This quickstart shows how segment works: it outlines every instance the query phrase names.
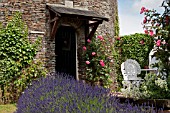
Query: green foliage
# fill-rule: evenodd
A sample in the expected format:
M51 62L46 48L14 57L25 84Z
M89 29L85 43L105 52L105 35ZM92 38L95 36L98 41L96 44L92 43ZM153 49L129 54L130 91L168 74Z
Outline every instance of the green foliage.
M119 29L120 31L119 24L119 20L118 11L118 7L116 5L115 10L115 15L114 24L114 28L115 34L113 35L118 36L119 36Z
M3 90L3 97L5 101L6 95L5 93L10 93L10 95L8 98L12 98L12 100L16 100L20 94L29 82L34 78L36 78L34 74L38 74L37 77L39 76L39 71L43 71L41 68L40 70L36 67L42 67L42 64L39 63L35 61L35 63L33 60L37 52L41 42L41 38L37 38L37 40L32 45L28 39L28 29L25 23L23 22L21 17L22 17L20 13L16 13L11 21L10 20L4 29L3 26L0 30L0 74L1 74L0 78L1 90ZM23 73L29 70L34 72L30 74ZM22 87L20 87L22 83L23 84ZM20 90L18 91L15 90Z
M115 37L115 41L114 46L115 51L113 51L115 61L116 65L115 64L116 68L117 80L118 81L120 86L122 85L121 83L123 78L120 67L122 62L126 61L128 59L133 59L137 61L140 64L141 68L145 68L148 67L149 59L149 53L153 47L153 38L152 38L148 35L144 34L140 34L136 33L137 34L122 36L124 37Z
M141 88L141 92L146 95L141 98L157 99L169 99L170 97L170 89L168 89L168 82L167 84L166 80L160 78L155 74L154 74L150 73L152 74L147 74L144 79L145 79L145 80L142 85Z
M166 80L162 79L155 74L154 73L150 73L146 75L143 82L142 83L140 87L132 87L130 91L127 87L127 89L122 89L122 91L125 96L137 99L141 98L139 99L170 99L170 89L169 85L170 85Z
M94 36L92 40L88 42L86 47L84 47L84 51L83 56L85 67L85 78L83 78L92 84L100 83L99 84L105 87L109 87L110 85L113 81L112 79L113 65L112 59L113 59L112 51L113 45L113 39L106 35L104 39L102 36Z

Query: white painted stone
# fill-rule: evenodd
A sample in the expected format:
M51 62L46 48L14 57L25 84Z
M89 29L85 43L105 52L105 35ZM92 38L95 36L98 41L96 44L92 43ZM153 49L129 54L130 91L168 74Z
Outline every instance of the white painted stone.
M65 7L73 8L73 1L65 1Z

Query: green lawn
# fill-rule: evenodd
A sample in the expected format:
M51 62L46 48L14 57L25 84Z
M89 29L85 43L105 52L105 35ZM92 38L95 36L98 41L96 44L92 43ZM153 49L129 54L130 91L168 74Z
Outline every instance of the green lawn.
M8 104L6 105L0 105L0 113L14 113L16 109L16 105L14 104Z

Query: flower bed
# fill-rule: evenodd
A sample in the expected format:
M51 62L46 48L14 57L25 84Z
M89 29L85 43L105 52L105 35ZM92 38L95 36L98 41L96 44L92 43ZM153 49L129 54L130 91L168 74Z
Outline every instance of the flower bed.
M34 112L39 113L43 112L44 113L71 113L69 112L78 113L115 113L113 112L122 113L135 113L133 112L142 113L155 113L155 111L152 107L144 106L139 106L128 103L121 104L118 99L114 96L109 96L110 89L106 89L102 87L95 86L91 86L83 83L79 81L76 81L73 79L68 78L68 76L64 74L55 74L55 76L44 78L39 79L33 82L31 86L30 85L28 89L26 89L20 98L17 104L17 112L15 113L25 113L29 112L33 113Z

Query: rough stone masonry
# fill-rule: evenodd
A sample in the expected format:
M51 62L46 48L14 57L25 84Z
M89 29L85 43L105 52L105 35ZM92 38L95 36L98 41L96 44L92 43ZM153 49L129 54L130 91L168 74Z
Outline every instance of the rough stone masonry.
M42 48L37 57L41 57L41 59L45 62L45 66L48 70L50 72L54 72L55 70L55 41L50 41L50 27L48 22L50 17L49 16L49 12L47 8L47 4L57 4L63 6L65 6L66 1L73 1L73 8L75 8L87 10L92 10L97 12L101 15L106 17L109 18L109 22L104 22L98 27L97 31L101 34L109 33L113 38L114 34L114 26L115 12L117 9L117 0L0 0L0 22L2 22L4 26L5 25L7 21L11 19L13 14L17 11L21 12L24 20L28 26L29 30L29 36L28 38L32 41L34 41L38 36L43 37L42 46ZM78 48L77 46L78 53L82 50L81 48L85 41L84 40L83 35L80 35L79 37ZM78 62L78 71L79 77L81 74L81 64L79 60ZM83 28L81 28L79 34L82 32ZM80 59L80 56L78 56L78 59Z

